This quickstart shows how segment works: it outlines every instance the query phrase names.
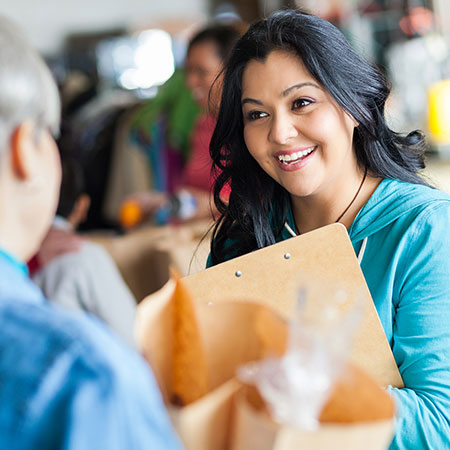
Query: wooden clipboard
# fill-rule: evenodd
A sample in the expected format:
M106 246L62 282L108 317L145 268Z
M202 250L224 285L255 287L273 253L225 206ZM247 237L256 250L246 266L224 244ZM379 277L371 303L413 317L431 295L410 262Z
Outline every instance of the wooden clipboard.
M334 302L336 286L343 288L350 299L359 298L363 305L362 319L356 333L353 346L350 352L350 359L372 376L383 386L403 387L403 383L391 350L380 321L345 227L341 224L333 224L234 259L184 278L187 286L197 301L212 302L244 300L251 300L263 303L271 307L287 319L294 314L299 287L303 287L307 290L316 291L319 283L322 297Z

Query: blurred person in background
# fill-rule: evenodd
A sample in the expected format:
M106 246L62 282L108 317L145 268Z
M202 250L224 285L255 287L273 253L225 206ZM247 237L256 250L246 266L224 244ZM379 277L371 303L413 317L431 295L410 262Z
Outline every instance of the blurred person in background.
M201 112L195 121L189 139L189 152L180 179L176 181L173 192L150 191L133 194L126 200L136 202L141 210L143 219L159 213L162 222L172 219L182 221L197 218L204 218L211 217L212 208L210 200L210 193L213 182L211 174L211 159L209 153L209 144L214 128L221 95L221 72L235 43L246 28L241 24L218 24L208 26L197 33L191 40L188 47L185 65L185 82Z
M74 251L70 248L65 252L61 253L39 268L33 275L33 280L41 289L46 297L55 303L65 307L87 311L99 317L120 335L129 345L134 345L133 336L133 328L136 305L136 301L123 280L120 273L111 257L101 245L87 240L81 240L79 250ZM85 193L84 178L81 166L73 158L63 157L62 166L62 178L57 215L53 221L52 228L58 230L66 230L70 233L75 232L80 224L86 219L90 202L89 196Z
M127 346L110 334L109 330L92 317L72 315L52 305L30 279L24 262L36 252L54 216L57 204L61 172L58 151L52 133L59 131L60 105L56 85L43 61L16 27L0 17L0 323L0 448L11 449L124 449L180 449L180 444L173 430L156 383L145 361Z

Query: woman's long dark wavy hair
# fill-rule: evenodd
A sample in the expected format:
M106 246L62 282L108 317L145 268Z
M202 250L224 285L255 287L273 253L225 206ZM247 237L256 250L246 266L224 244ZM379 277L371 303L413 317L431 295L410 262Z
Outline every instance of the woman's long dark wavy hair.
M264 61L272 50L284 50L292 52L299 56L310 73L331 95L340 106L360 123L355 129L353 139L358 164L376 176L424 184L417 171L423 168L425 144L423 134L417 130L405 136L392 131L385 122L384 107L391 88L380 71L360 56L353 50L340 31L330 23L313 15L293 10L275 12L268 18L253 24L235 45L224 74L222 98L217 124L210 145L210 152L217 177L214 187L214 201L220 216L214 228L211 249L211 263L216 264L228 259L274 243L279 239L290 204L289 193L261 169L249 152L244 141L241 102L242 75L250 60ZM225 184L230 184L231 190L228 204L223 201L220 194Z

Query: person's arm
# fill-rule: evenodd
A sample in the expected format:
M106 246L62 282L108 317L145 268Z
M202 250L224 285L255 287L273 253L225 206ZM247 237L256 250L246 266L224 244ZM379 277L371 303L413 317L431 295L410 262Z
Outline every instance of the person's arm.
M213 201L210 192L188 186L182 186L173 194L169 194L164 192L152 191L136 193L129 196L124 203L128 202L132 202L137 205L141 213L139 219L133 226L137 225L152 217L158 222L163 224L169 222L185 222L197 219L213 218L218 213Z
M428 209L418 219L399 264L402 276L396 289L399 294L398 302L394 306L394 327L393 352L405 385L404 389L391 389L398 409L398 420L396 426L396 434L390 449L439 449L450 448L450 207L448 203L442 203Z
M95 329L89 326L88 341L84 332L72 338L72 344L62 353L57 352L46 370L41 375L41 384L33 403L29 409L24 433L30 445L22 448L56 448L68 450L93 449L100 450L121 450L125 449L142 450L156 449L181 450L181 445L171 423L155 380L145 361L139 356L119 343L95 324ZM68 333L72 334L77 330L72 327Z

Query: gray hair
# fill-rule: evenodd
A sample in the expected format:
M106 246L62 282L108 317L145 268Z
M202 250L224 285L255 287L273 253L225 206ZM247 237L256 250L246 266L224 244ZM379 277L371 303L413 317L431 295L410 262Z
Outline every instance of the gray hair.
M58 134L60 119L60 101L57 86L45 62L17 27L4 17L0 16L0 156L4 153L13 132L18 125L27 120L31 120L35 123L37 132L47 128L54 134Z

